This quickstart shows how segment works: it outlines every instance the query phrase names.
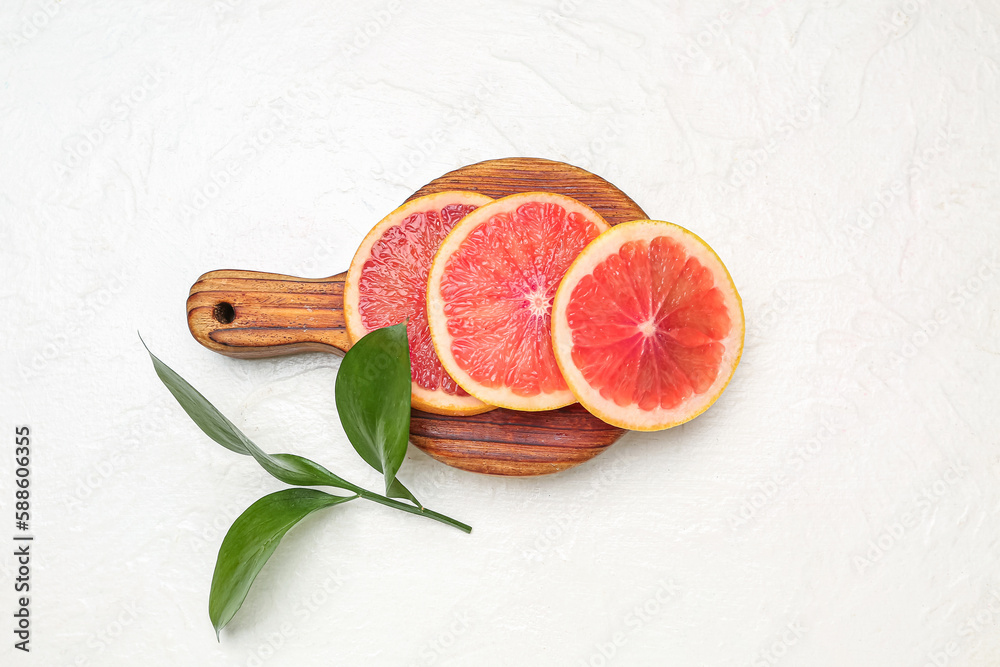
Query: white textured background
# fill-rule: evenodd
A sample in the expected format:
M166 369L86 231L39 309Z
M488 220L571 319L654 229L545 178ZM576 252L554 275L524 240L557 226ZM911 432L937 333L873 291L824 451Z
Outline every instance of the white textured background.
M13 651L12 547L0 546L0 663L45 665L701 665L903 666L1000 665L1000 359L999 6L994 0L750 0L618 3L581 0L542 3L243 1L134 3L24 0L0 8L0 341L0 545L12 537L13 427L27 423L33 431L33 653ZM199 347L186 330L184 303L189 286L205 270L242 267L318 278L344 270L365 231L424 182L464 164L513 154L565 160L601 174L630 194L651 216L686 225L710 242L727 263L743 296L749 328L743 362L727 392L704 417L668 432L629 435L599 459L554 477L510 481L453 471L412 448L400 476L429 506L474 524L472 535L360 501L313 516L288 535L218 645L207 616L207 597L216 551L231 520L257 497L282 487L246 459L223 450L198 432L157 381L135 331L268 450L309 455L351 479L379 486L340 430L333 397L338 358L319 354L260 361L231 361Z

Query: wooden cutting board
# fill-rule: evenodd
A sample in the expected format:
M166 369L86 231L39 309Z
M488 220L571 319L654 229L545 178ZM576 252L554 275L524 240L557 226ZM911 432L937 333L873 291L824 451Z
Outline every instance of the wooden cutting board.
M322 279L307 279L254 271L220 270L203 274L192 287L187 302L188 325L194 337L208 349L236 358L261 358L311 351L343 353L351 347L342 310L345 272ZM556 472L592 459L621 437L623 430L606 424L576 404L558 410L532 413L498 409L472 417L448 417L412 410L410 441L429 455L449 465L479 473L514 476L538 475ZM536 158L506 158L469 165L443 175L417 190L409 199L446 190L471 190L496 198L521 192L544 191L568 195L590 206L612 225L648 217L627 195L601 177L569 164Z

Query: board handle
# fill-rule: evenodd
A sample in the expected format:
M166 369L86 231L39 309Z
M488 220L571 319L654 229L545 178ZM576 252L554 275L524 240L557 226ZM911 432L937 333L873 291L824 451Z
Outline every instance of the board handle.
M231 357L244 358L271 357L312 351L345 352L351 347L343 312L344 273L321 279L298 278L279 274L234 270L217 270L202 275L192 287L187 302L188 327L196 340L209 349Z

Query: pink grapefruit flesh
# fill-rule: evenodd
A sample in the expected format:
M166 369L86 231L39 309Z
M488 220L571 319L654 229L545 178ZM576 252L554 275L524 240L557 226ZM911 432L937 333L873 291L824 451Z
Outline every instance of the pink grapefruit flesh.
M478 193L461 191L446 191L411 200L378 223L365 238L351 263L345 283L344 310L349 335L353 343L374 329L407 321L412 380L411 406L420 410L445 415L471 415L494 409L467 393L448 375L437 358L428 328L426 304L427 275L434 255L443 239L464 216L494 199Z
M468 393L489 404L519 410L548 410L568 405L576 400L564 381L554 357L551 342L551 304L562 276L581 250L610 226L595 211L570 197L549 193L523 193L501 198L472 212L454 227L437 252L428 277L428 319L434 346L445 369Z
M744 335L744 319L740 297L725 266L708 245L694 234L672 223L642 220L618 225L598 238L579 254L558 289L553 308L553 341L556 360L570 389L585 408L608 423L632 430L658 430L684 423L708 409L728 384L741 357Z

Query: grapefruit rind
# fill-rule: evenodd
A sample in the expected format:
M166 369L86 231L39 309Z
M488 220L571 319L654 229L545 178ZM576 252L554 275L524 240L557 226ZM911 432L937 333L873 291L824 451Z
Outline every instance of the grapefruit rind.
M416 213L428 210L440 210L450 204L467 204L479 207L494 201L491 197L475 192L453 190L422 196L405 203L384 218L368 232L354 256L345 279L343 305L344 315L349 338L352 345L369 332L363 322L360 311L360 291L359 286L364 265L375 243L382 238L386 231ZM473 396L458 396L446 393L442 388L433 390L422 387L415 382L411 382L411 406L421 411L448 416L471 416L492 410L496 407L486 404Z
M470 213L457 223L439 247L428 276L428 321L435 350L447 373L469 394L490 405L521 411L541 411L558 409L574 403L578 400L570 389L528 396L519 395L506 387L489 387L475 380L459 363L452 352L453 335L449 332L445 308L445 301L441 294L441 285L449 258L460 248L463 241L478 227L496 215L512 211L529 202L553 203L563 207L569 213L576 212L597 225L599 235L611 228L603 217L588 206L570 197L549 192L525 192L503 197Z
M662 430L685 423L701 414L715 402L729 383L741 358L745 332L745 320L740 296L725 265L711 247L695 234L673 223L650 220L637 220L615 226L592 242L581 252L568 270L554 297L552 316L552 337L556 360L567 384L581 404L594 415L612 425L631 430L644 431ZM572 360L572 334L567 316L567 310L573 290L584 276L590 275L597 266L628 241L649 241L664 235L680 244L689 257L693 257L712 272L716 286L720 289L730 317L731 329L722 341L725 347L716 378L710 387L702 393L693 395L672 409L658 408L643 411L634 404L619 406L589 383Z

